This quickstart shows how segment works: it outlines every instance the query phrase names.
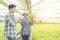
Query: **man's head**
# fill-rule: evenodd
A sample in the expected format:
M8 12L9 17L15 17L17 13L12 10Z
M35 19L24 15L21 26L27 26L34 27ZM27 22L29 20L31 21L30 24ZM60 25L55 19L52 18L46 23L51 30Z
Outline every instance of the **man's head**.
M12 4L10 4L9 7L8 7L10 12L13 13L16 11L16 6Z

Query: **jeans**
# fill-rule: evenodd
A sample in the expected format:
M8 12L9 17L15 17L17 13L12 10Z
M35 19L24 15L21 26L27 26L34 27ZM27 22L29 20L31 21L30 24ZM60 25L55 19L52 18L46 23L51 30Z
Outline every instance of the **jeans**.
M23 40L29 40L29 35L21 35Z
M12 37L8 37L7 36L8 40L16 40L16 37L10 38Z

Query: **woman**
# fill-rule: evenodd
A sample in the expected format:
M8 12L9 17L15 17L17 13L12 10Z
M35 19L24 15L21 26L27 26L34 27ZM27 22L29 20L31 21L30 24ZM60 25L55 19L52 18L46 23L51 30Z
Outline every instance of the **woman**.
M31 25L33 25L33 20L32 20L29 18L27 13L23 13L23 17L24 17L21 21L21 27L22 25L21 34L23 40L29 40L29 36L31 35Z

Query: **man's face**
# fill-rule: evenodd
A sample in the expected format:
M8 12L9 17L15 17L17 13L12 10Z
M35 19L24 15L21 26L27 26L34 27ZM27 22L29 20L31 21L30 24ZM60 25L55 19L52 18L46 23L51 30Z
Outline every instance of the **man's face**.
M13 13L16 11L16 7L12 8L11 7L10 12Z

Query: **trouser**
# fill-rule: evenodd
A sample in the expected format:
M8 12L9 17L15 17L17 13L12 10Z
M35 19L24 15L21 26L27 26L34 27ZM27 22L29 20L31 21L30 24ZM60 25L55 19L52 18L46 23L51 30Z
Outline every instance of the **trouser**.
M29 35L20 35L22 36L22 40L29 40Z
M16 40L16 37L10 38L12 37L8 37L7 36L8 40Z

